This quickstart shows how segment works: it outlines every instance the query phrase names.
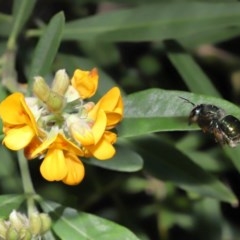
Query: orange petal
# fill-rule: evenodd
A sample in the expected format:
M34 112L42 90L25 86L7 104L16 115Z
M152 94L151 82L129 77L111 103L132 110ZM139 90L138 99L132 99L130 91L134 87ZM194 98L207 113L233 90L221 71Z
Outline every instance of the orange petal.
M32 149L31 154L32 157L34 157L40 154L48 149L51 144L55 141L56 141L57 135L53 135L55 136L52 136L44 141L34 149Z
M25 123L31 126L34 130L36 134L37 136L38 134L38 136L42 134L43 136L43 132L42 132L39 130L38 129L37 124L35 118L27 104L25 100L25 98L21 98L20 100L23 108L25 112L28 117L27 118L28 121L26 122Z
M108 141L109 143L114 144L115 143L117 139L117 135L114 133L110 131L105 131L104 135L104 139Z
M51 146L52 148L56 148L68 151L69 152L75 153L75 154L79 156L83 156L83 153L81 149L76 145L67 139L61 134L59 133L57 136L57 137L55 141Z
M105 112L101 109L98 111L97 118L96 117L95 122L92 128L92 132L94 136L95 144L98 143L98 142L102 137L106 128L107 120Z
M121 99L121 95L120 91L118 87L114 87L108 91L99 101L97 104L100 104L100 108L102 108L105 110L103 111L109 112L113 111L119 103L119 99Z
M49 149L47 154L42 163L40 167L40 171L42 175L46 180L51 181L58 181L63 180L66 176L68 172L67 167L66 161L62 150L56 149Z
M72 124L70 128L71 132L71 134L76 141L82 146L86 146L94 144L94 139L92 131L89 127L86 126L86 128L82 127L77 128L77 126L73 124Z
M123 116L123 102L119 88L115 87L111 89L99 100L100 101L96 104L95 108L100 108L104 110L107 116L107 125L108 129L115 127L115 125L121 121Z
M107 129L111 129L115 127L122 119L122 115L121 114L110 112L112 113L106 113L107 117Z
M113 145L103 138L98 142L98 143L97 145L91 147L87 147L87 148L92 155L93 156L98 159L100 160L104 160L109 159L113 157L115 153L115 148L112 146Z
M27 159L31 159L35 158L39 155L43 154L44 150L43 152L38 152L37 156L36 154L35 156L33 153L35 150L36 149L40 146L42 142L40 141L38 137L35 136L32 140L24 149L24 154Z
M65 138L62 134L58 133L59 134L54 135L42 142L42 144L32 151L32 156L36 156L48 149L50 148L57 149L65 150L71 152L75 153L76 155L83 156L83 154L82 150L70 141Z
M34 135L33 129L28 126L22 126L24 127L14 128L13 128L7 131L7 133L3 141L3 142L9 149L14 150L18 150L22 149L28 145L31 141L33 138L35 134Z
M66 184L70 185L74 185L79 184L82 180L85 174L85 170L83 165L81 161L79 160L75 154L67 153L65 155L68 172L66 176L62 181Z
M26 124L27 121L29 121L29 117L22 105L22 102L24 98L23 94L16 92L7 97L6 99L1 102L0 107L0 115L3 120L3 122L7 122L9 124L15 125L22 124Z
M95 68L90 71L83 71L79 69L75 70L74 74L71 80L72 85L78 92L81 98L84 99L89 98L94 95L97 89L98 85L98 78L99 78L97 69Z

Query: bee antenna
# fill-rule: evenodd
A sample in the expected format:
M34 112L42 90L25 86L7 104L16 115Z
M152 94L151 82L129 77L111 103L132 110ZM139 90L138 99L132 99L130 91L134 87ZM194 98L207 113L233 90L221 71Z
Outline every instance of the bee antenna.
M187 99L183 97L179 96L179 98L180 98L194 106L196 106L194 103Z

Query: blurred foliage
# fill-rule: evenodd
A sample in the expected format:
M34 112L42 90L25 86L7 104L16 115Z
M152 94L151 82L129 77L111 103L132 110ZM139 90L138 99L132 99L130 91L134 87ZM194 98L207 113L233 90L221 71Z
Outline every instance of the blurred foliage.
M29 165L35 190L42 197L38 207L49 214L53 220L52 234L46 235L45 239L93 239L190 240L233 240L240 239L240 210L239 206L240 162L240 147L233 148L222 146L214 141L213 137L203 133L196 125L188 126L188 117L193 107L178 97L183 97L197 105L202 103L215 105L240 119L240 111L238 105L240 101L240 1L228 0L197 1L189 0L112 1L94 0L51 0L16 0L14 1L0 1L0 37L1 69L0 100L15 91L22 91L29 95L34 75L41 75L50 80L56 70L65 68L70 76L76 68L87 69L97 67L101 76L97 96L101 96L113 86L119 86L124 97L125 112L123 121L117 129L118 136L117 153L112 160L102 162L94 159L85 159L86 171L85 179L80 185L71 187L58 183L44 181L39 172L40 161L30 161ZM0 150L2 165L0 172L0 217L7 217L11 210L22 206L26 197L22 193L22 189L16 155L2 146Z

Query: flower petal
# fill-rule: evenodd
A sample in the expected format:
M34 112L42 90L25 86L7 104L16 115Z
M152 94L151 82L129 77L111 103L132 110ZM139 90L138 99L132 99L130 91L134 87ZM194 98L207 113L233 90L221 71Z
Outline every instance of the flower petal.
M74 74L71 80L72 85L78 92L81 98L84 99L89 98L94 95L97 89L98 85L98 78L99 78L97 69L95 68L90 71L83 71L79 69L75 70Z
M112 113L106 113L107 117L107 129L111 129L115 127L122 119L122 115L114 112L110 112Z
M95 108L100 108L104 110L107 116L107 123L108 129L115 127L116 124L122 120L123 114L123 102L119 88L115 87L114 87L108 91L99 101L96 105Z
M121 99L121 95L120 91L118 87L114 87L108 91L99 101L97 104L100 104L100 108L102 108L105 110L103 111L109 112L113 111L120 103L122 109L123 107L122 102L119 102L119 99Z
M57 136L56 140L55 141L51 146L51 148L56 148L64 150L70 152L74 153L79 156L83 156L83 151L77 146L73 143L67 139L61 134L59 133Z
M24 154L27 159L31 159L35 158L40 155L44 153L44 149L42 152L39 152L36 154L35 155L33 154L35 150L36 149L40 146L42 142L40 141L38 137L35 136L32 140L24 149Z
M84 126L78 126L78 124L72 124L70 128L71 134L76 141L82 146L86 146L94 144L94 139L92 131L86 124L85 128Z
M7 133L3 141L3 142L9 149L14 150L19 150L25 147L30 143L34 136L35 135L33 129L28 126L22 126L24 127L14 128L13 128L7 131Z
M50 145L56 140L57 136L58 135L54 135L50 137L44 141L34 149L32 149L31 154L31 156L34 158L35 157L49 148Z
M53 149L57 149L66 150L66 151L75 153L76 155L83 156L83 154L82 150L73 143L65 138L62 134L58 133L50 137L44 141L43 140L42 144L32 151L31 156L34 157L35 157L46 150L51 148Z
M0 107L0 115L3 120L3 122L5 122L9 124L19 125L20 124L26 124L26 123L29 119L29 117L22 105L22 102L24 98L23 94L21 93L16 92L7 97L6 99L1 102Z
M37 136L38 135L43 135L45 134L38 129L36 121L34 116L33 115L33 114L27 104L25 100L25 98L21 98L20 100L23 108L25 112L25 114L28 116L27 119L29 121L25 122L26 124L31 126L34 130Z
M105 112L101 109L98 111L97 118L96 117L95 122L92 128L92 132L94 136L95 144L99 143L98 142L102 137L106 128L107 120Z
M68 172L67 167L66 161L62 150L56 149L49 149L47 154L42 163L40 167L40 171L42 175L46 180L51 181L59 181L65 178Z
M114 144L115 143L117 139L117 135L114 133L110 131L105 131L104 135L104 139L108 141L109 143Z
M116 151L115 150L115 149L110 142L109 142L104 138L102 138L98 143L98 144L87 148L88 151L91 152L92 156L100 160L105 160L109 159L113 157Z
M70 153L66 153L65 155L68 172L66 176L62 181L66 184L71 185L75 185L80 183L84 177L85 173L85 170L83 165L81 161L79 160L75 154Z

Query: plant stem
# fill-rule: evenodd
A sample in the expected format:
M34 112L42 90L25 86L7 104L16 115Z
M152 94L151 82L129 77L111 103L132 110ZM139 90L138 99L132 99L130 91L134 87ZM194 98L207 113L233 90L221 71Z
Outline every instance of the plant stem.
M30 174L27 161L23 153L23 151L18 151L18 158L19 164L22 180L23 185L24 193L29 194L34 194L35 192L35 190L34 190Z
M26 194L27 198L28 214L29 214L35 211L35 206L34 201L35 191L33 186L32 181L29 170L28 163L28 162L24 155L22 150L20 151L18 151L18 159L21 175L23 187L24 193Z

